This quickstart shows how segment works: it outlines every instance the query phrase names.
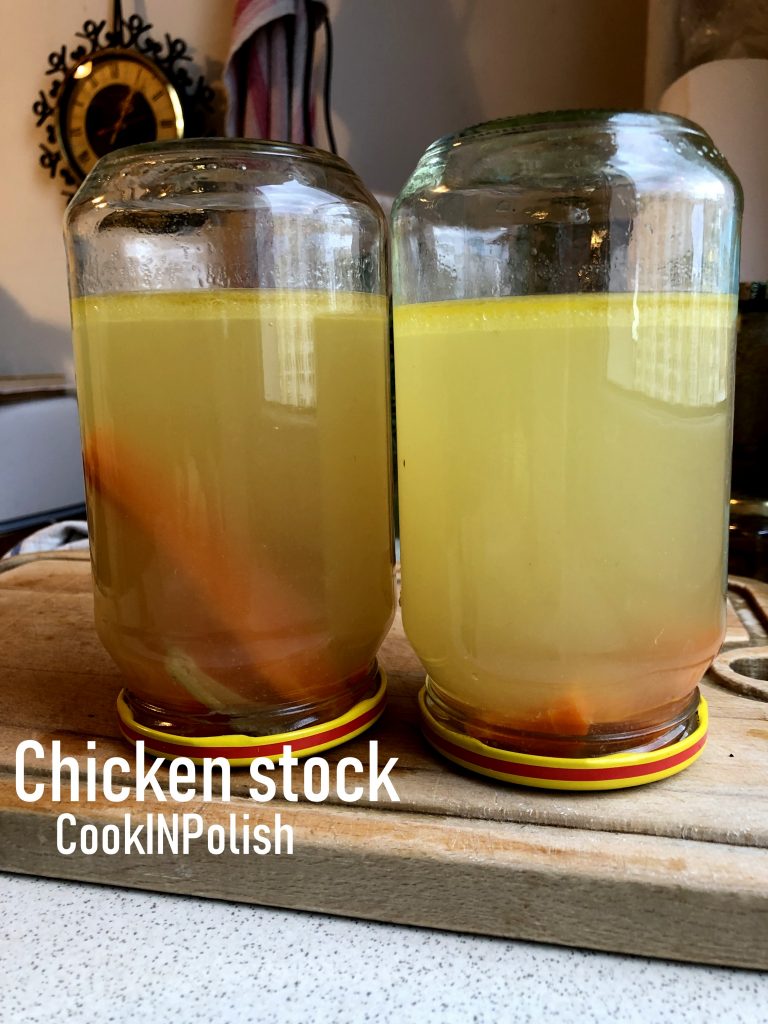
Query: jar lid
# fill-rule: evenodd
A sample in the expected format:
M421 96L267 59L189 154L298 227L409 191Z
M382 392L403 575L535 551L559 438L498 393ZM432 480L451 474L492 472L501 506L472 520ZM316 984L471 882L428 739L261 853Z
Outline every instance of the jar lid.
M233 767L247 766L256 758L268 758L274 762L282 755L284 746L289 746L294 757L307 757L332 748L359 735L377 721L385 708L387 681L385 671L379 666L379 686L375 695L359 702L345 714L330 721L290 732L259 737L236 734L197 737L176 735L144 726L136 722L122 690L117 699L117 709L120 728L125 738L132 743L143 739L146 751L158 757L186 756L196 763L207 757L225 757Z
M701 754L707 740L708 722L708 708L706 700L701 696L698 708L698 724L694 731L681 740L653 751L637 752L629 751L588 758L568 758L543 756L504 750L448 728L431 714L425 701L425 688L418 695L425 739L443 756L469 770L504 781L537 788L594 791L627 788L661 780L676 774L694 762Z

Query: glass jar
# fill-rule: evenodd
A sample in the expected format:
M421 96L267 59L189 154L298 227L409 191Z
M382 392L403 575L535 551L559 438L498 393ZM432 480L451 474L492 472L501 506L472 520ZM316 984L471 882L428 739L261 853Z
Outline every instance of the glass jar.
M442 139L429 147L396 203L393 219L393 273L399 488L405 630L429 674L422 701L428 727L456 746L477 747L553 758L597 758L627 750L646 752L681 741L700 726L698 684L724 638L727 507L732 413L732 371L741 197L737 181L703 129L679 118L652 114L570 111L491 122Z
M384 686L375 655L393 617L388 382L388 309L384 219L378 205L344 161L321 151L282 143L195 140L130 147L100 159L70 205L66 223L74 341L98 634L127 679L118 707L125 734L159 752L229 748L233 760L281 751L280 737L288 736L295 752L312 752L356 735L381 712Z

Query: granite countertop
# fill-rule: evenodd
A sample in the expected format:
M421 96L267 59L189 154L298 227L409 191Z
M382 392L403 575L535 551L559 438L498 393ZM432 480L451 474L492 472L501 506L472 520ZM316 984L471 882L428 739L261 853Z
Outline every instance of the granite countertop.
M0 1015L1 1024L95 1024L121 1024L147 1018L155 1024L231 1024L270 1019L285 1024L353 1024L370 1021L379 1024L483 1024L493 1022L603 1022L759 1024L768 1023L768 973L690 965L205 900L0 873L0 948L1 952Z

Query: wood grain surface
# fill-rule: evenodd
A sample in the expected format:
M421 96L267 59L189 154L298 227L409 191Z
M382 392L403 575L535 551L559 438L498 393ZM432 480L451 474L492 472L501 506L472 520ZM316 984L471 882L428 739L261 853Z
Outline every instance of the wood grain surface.
M151 889L708 963L768 968L768 702L731 692L710 678L702 685L711 707L711 738L702 758L682 774L654 785L609 793L553 793L508 786L468 774L438 758L419 736L415 698L423 673L397 619L380 655L390 679L390 701L382 720L368 733L326 756L331 763L351 754L367 761L369 739L378 739L382 756L399 758L392 776L401 803L289 803L279 796L267 806L248 799L250 779L246 770L233 771L232 799L170 808L202 813L207 823L227 821L231 812L269 820L277 813L296 830L293 856L213 856L201 844L186 855L60 855L55 846L55 816L70 809L81 823L122 823L126 814L169 809L169 805L93 803L21 803L14 788L15 750L21 740L61 741L62 751L84 761L86 739L97 740L97 758L131 754L118 732L113 704L123 681L94 634L88 558L56 555L17 559L0 574L0 869ZM742 588L731 611L727 646L765 645L765 595L746 581L737 581ZM50 777L46 762L34 772L43 783Z

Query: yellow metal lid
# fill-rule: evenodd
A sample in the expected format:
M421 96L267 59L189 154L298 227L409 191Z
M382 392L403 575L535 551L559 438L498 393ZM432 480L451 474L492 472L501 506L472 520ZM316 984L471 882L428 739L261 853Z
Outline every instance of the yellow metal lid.
M375 695L358 703L345 714L331 721L291 732L260 737L234 734L199 737L181 736L143 726L135 720L122 690L117 699L117 709L120 727L124 737L132 743L143 739L147 751L159 757L186 756L197 762L207 757L224 757L235 767L250 765L252 759L266 757L275 762L282 754L284 746L289 746L294 757L305 757L330 749L359 735L373 724L382 714L386 701L386 674L379 666L380 685Z
M642 785L672 776L692 764L700 755L706 743L708 726L708 709L706 700L701 697L698 709L698 724L695 730L682 740L650 752L623 752L589 758L573 758L551 757L514 752L491 746L477 739L450 729L430 714L422 688L418 696L425 738L442 755L469 770L504 781L532 787L562 790L610 790Z

